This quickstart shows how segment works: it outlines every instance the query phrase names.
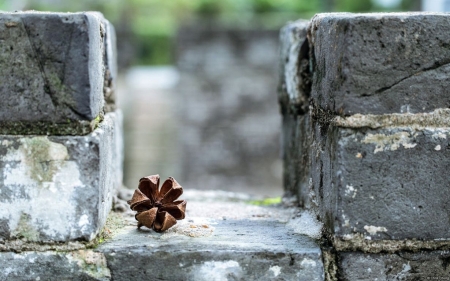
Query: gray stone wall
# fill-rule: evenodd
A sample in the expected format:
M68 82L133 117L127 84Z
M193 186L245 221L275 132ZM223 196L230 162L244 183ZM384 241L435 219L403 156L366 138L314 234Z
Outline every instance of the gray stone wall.
M448 276L445 254L450 245L449 210L447 203L450 197L447 191L450 181L446 175L449 164L448 146L450 115L447 89L449 85L448 51L450 16L443 14L409 13L389 14L359 14L338 13L317 15L307 24L301 21L289 24L281 31L282 49L282 72L279 94L279 99L285 122L283 129L284 143L285 190L298 195L301 206L314 210L325 226L324 239L331 243L330 264L337 266L336 272L329 272L328 279L351 280L395 279L436 278ZM408 251L419 252L412 256Z
M276 89L278 41L276 31L258 30L228 30L221 28L207 28L198 26L194 28L184 28L179 31L177 41L177 63L180 74L180 82L177 91L182 100L179 110L180 123L180 133L182 181L189 187L199 189L223 189L263 195L281 195L281 163L279 159L279 140L281 122L273 93Z
M122 183L122 144L121 113L114 107L114 90L117 71L115 56L115 40L114 27L99 13L92 12L80 13L59 13L18 12L14 13L0 13L0 37L2 42L0 56L0 97L2 101L0 105L0 242L13 240L51 243L94 239L104 224L112 205L113 194Z

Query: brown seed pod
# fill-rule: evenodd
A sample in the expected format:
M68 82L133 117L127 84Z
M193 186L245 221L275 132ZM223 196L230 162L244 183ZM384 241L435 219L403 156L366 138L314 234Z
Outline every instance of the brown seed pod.
M159 189L159 185L160 179L159 175L153 175L140 179L138 189L136 189L131 200L127 202L130 206L131 209L137 212L135 217L138 222L138 228L145 226L153 229L158 232L162 232L175 225L177 220L185 219L186 200L181 200L175 201L182 195L183 191L182 187L174 178L170 177L162 184L161 189Z

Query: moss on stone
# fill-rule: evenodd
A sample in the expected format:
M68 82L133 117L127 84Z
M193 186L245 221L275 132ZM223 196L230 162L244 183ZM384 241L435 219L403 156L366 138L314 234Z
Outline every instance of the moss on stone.
M22 213L18 224L16 228L13 232L12 235L18 238L22 238L28 241L35 241L39 240L39 232L37 231L31 226L30 221L30 217L28 214Z
M43 182L52 182L54 176L61 166L63 161L67 160L69 156L67 149L65 146L58 143L52 142L46 137L34 137L32 138L22 138L21 140L22 144L19 149L24 156L27 166L30 167L29 176L34 180L43 186Z
M275 197L271 198L267 198L260 200L250 200L245 203L247 203L252 205L263 206L267 206L272 205L279 204L282 202L282 198L280 197Z
M89 248L96 248L101 244L110 239L117 233L117 231L121 229L126 225L124 219L123 215L120 213L114 212L110 212L106 220L106 222L104 226L97 237L86 245Z
M90 133L96 129L103 120L103 114L99 114L95 119L90 121L80 120L71 120L69 119L64 122L57 123L44 121L35 122L27 121L19 121L15 122L9 121L0 121L0 134L7 135L86 135Z

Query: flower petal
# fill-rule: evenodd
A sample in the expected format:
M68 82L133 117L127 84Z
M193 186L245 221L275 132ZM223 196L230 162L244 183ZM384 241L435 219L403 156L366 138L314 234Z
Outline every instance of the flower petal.
M158 174L157 175L153 175L146 177L140 179L139 184L139 190L152 200L152 204L156 201L159 196L159 192L158 191L160 178Z
M157 213L158 208L155 207L147 211L142 212L137 214L135 217L138 221L141 224L151 229L154 224Z
M165 211L167 212L175 218L175 219L180 220L185 218L185 211L187 202L184 200L179 200L181 201L176 201L170 204L164 205L161 209L160 207L160 211Z
M127 202L130 206L131 209L136 211L135 208L136 206L147 203L150 203L150 199L144 194L140 191L141 190L136 189L133 195L131 200L127 201Z
M157 213L156 219L153 225L153 229L158 232L162 232L168 229L177 223L176 219L171 215L167 212L163 211Z

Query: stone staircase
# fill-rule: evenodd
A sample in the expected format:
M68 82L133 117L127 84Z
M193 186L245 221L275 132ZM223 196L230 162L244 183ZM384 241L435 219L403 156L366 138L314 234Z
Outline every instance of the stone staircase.
M186 218L164 233L157 233L144 227L139 229L132 213L123 201L131 198L131 191L122 188L122 145L121 114L114 104L114 89L116 76L114 28L98 13L56 13L19 12L0 14L0 78L0 129L0 280L444 280L449 276L450 249L448 180L450 125L448 85L450 55L448 30L450 18L447 14L412 13L394 14L319 14L311 22L301 21L288 24L281 32L281 79L279 97L283 119L283 153L286 203L270 206L254 205L260 201L241 194L217 191L185 190L184 199L188 200ZM289 196L295 196L302 208L288 201ZM123 212L110 212L113 201L115 210Z

